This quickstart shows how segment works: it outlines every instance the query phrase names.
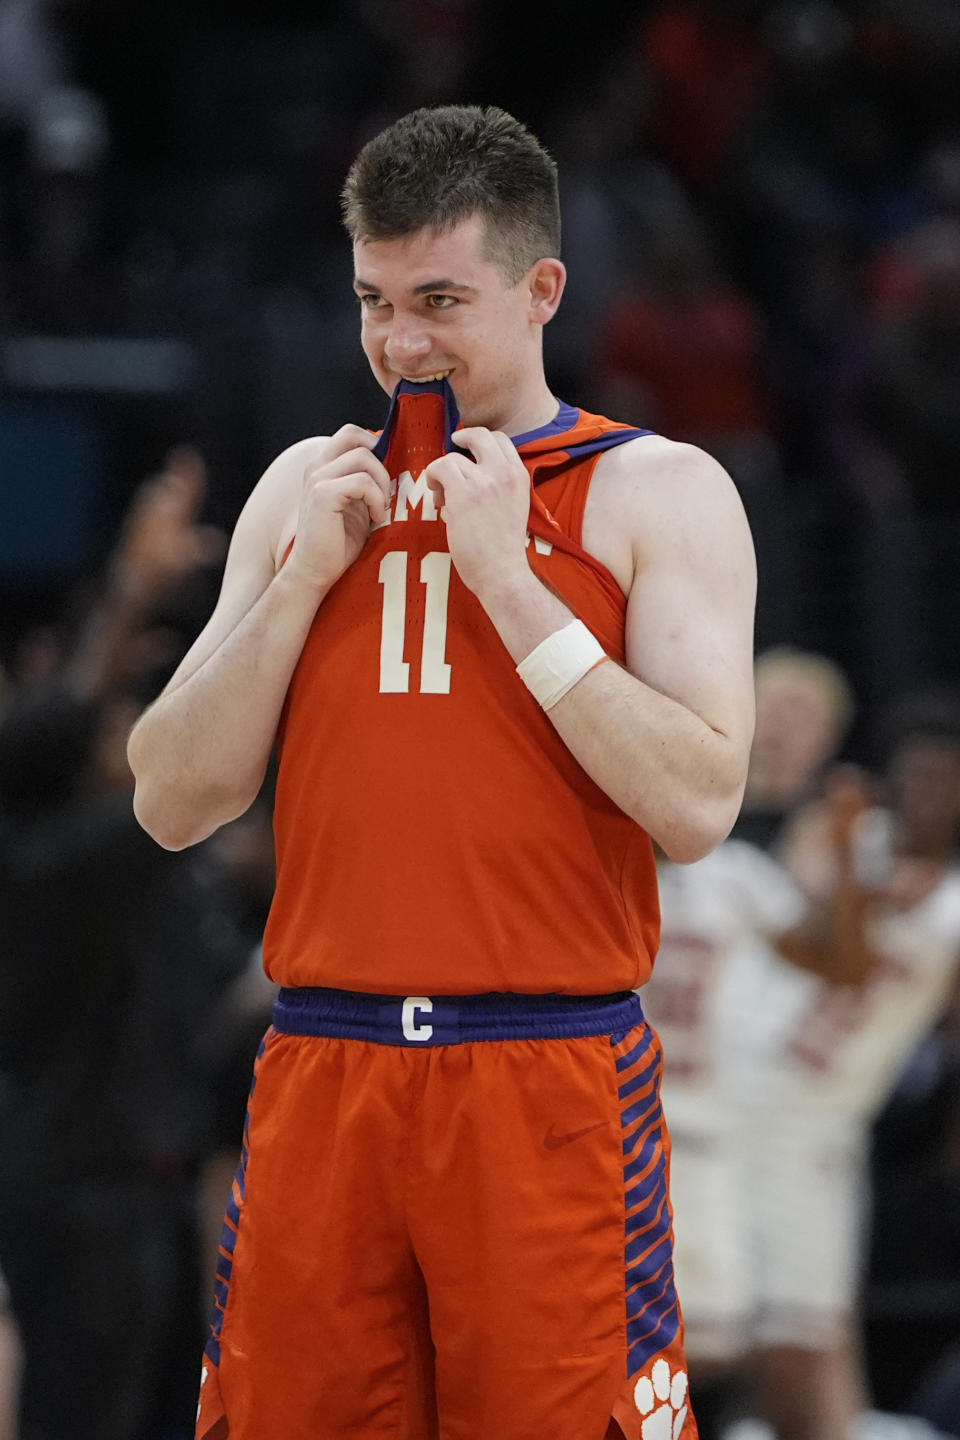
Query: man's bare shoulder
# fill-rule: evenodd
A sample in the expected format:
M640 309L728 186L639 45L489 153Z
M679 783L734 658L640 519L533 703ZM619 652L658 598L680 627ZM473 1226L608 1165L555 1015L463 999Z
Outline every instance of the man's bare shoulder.
M601 455L593 479L583 528L586 547L605 558L625 589L630 590L629 576L636 573L636 564L668 549L671 539L693 530L716 531L718 537L745 528L745 518L737 490L727 471L711 456L695 445L650 434L613 447Z
M276 563L294 535L304 475L309 466L323 460L328 452L329 436L313 436L296 441L276 456L263 473L248 498L238 525L256 531L267 540Z
M596 479L602 487L615 493L618 499L642 502L668 497L681 501L712 491L729 491L735 488L729 475L713 457L695 445L671 440L659 435L647 435L614 446L602 455L597 467Z
M679 528L743 525L743 508L734 482L720 463L698 446L649 435L613 448L602 456L603 470L599 475L600 489L607 506L620 516L620 524L629 529L633 542L644 550L649 542Z
M329 436L312 436L297 441L278 454L263 473L256 487L272 494L301 483L306 469L309 465L323 460L328 452L330 441Z

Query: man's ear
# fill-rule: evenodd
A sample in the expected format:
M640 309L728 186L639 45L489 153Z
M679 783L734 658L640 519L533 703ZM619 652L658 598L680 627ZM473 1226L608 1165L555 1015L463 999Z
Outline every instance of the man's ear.
M536 323L545 324L552 318L559 305L566 284L566 268L560 260L553 258L542 258L528 271L527 282L529 288L531 308L531 319Z

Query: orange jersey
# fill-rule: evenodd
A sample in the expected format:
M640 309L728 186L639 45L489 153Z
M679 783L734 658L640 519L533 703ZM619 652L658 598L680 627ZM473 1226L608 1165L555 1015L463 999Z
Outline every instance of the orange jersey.
M280 763L276 805L277 889L265 936L265 962L269 977L287 987L327 987L387 994L473 994L490 991L596 994L635 988L649 976L660 924L650 837L606 796L579 765L516 673L514 662L479 602L452 568L443 520L421 470L448 447L452 395L444 384L398 388L379 450L397 487L388 516L320 605L290 685L278 736ZM581 548L582 521L591 476L601 450L644 433L563 405L554 423L514 439L532 480L528 551L531 566L622 664L626 601L610 571Z

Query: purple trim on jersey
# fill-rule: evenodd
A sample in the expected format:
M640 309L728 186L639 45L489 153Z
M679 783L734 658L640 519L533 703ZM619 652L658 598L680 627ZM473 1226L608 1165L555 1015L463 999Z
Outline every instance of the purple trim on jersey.
M515 446L520 446L529 442L567 432L577 424L580 412L578 408L560 401L558 413L552 421L536 429L511 437Z
M418 394L431 393L443 396L445 404L445 427L444 450L448 452L453 448L451 438L453 432L459 427L460 417L453 391L446 379L439 381L428 381L419 383L405 380L399 381L392 395L387 417L381 434L373 450L374 456L382 462L385 461L397 414L399 396L403 394Z
M511 438L516 448L547 438L557 439L557 449L566 450L572 459L581 460L631 440L657 433L649 430L634 428L607 431L592 439L574 443L567 447L562 444L562 438L577 426L581 411L561 400L557 414L553 420L542 426ZM445 452L455 449L451 437L460 425L460 416L453 391L448 380L417 382L399 380L392 396L386 422L372 453L382 462L385 460L396 419L399 395L430 393L442 395L445 402Z
M606 431L593 438L565 445L563 439L579 422L580 410L561 401L558 413L554 420L545 426L512 438L517 449L545 438L554 438L557 443L557 449L566 452L572 461L577 462L635 439L652 435L657 432L638 428L628 428ZM539 480L534 476L534 483L539 484L549 476L545 475Z
M562 442L563 436L573 430L579 422L580 410L560 400L558 412L554 420L539 428L511 437L516 448L550 437ZM557 449L568 449L572 457L583 458L592 453L607 449L636 438L652 435L657 432L640 428L626 428L607 432L593 439L575 443L568 448L558 442Z

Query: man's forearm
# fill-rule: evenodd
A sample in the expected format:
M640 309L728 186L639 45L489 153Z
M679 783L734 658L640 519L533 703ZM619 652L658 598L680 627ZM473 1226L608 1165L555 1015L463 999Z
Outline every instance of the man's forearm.
M735 744L685 707L648 686L612 662L593 670L549 711L549 717L575 757L606 794L655 838L670 859L687 864L703 857L728 835L742 802L745 766Z
M282 570L217 649L188 677L174 684L146 711L132 732L127 753L137 781L134 808L141 825L163 846L176 850L199 841L248 808L262 783L289 683L322 596Z
M548 711L549 718L576 759L603 791L655 838L670 857L681 862L697 859L715 846L730 830L741 802L746 760L735 743L681 704L655 690L614 663L606 663L591 671ZM529 579L481 598L511 657L518 663L549 635L568 624L573 617L568 607L531 573Z

